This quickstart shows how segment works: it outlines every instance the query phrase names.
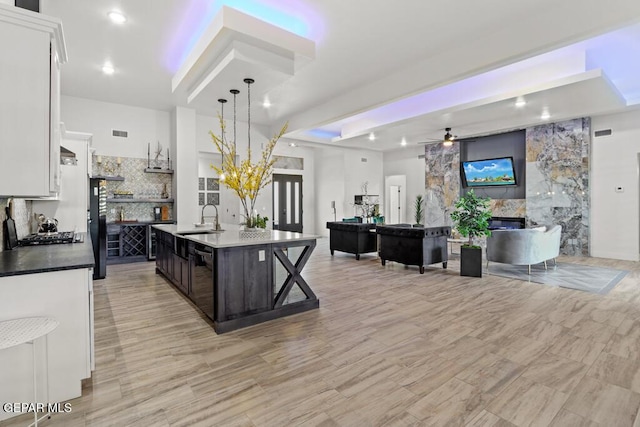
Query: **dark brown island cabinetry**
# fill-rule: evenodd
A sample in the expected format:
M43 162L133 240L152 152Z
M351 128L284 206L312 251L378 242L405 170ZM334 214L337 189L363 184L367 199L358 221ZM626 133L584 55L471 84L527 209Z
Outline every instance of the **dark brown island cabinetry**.
M200 241L157 229L157 243L156 272L161 273L198 307L211 320L217 333L222 333L292 314L318 308L319 301L307 282L302 278L301 272L316 244L315 238L279 241L254 242L244 245L210 245Z

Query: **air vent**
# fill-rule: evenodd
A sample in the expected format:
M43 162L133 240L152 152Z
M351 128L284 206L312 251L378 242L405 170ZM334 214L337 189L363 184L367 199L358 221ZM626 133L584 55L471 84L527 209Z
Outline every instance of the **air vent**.
M605 130L599 130L594 132L594 135L595 137L608 136L612 134L612 130L611 129L607 129Z
M367 158L361 158L361 162L363 162L363 163L368 161Z
M112 136L117 137L121 137L126 138L128 137L128 133L127 131L119 130L112 130Z

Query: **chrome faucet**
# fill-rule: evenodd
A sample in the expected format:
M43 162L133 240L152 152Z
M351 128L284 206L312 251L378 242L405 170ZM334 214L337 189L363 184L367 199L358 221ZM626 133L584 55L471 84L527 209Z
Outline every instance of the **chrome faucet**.
M208 203L203 206L201 213L201 225L205 225L205 220L204 211L207 206L212 206L215 208L216 212L214 224L214 229L216 230L220 230L219 218L218 213L217 206L213 204L208 204Z

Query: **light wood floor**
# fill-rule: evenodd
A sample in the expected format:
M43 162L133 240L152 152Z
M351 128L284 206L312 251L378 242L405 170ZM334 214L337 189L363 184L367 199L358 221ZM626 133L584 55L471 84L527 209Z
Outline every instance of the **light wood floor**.
M357 426L513 426L639 426L640 386L640 263L587 258L561 258L565 261L632 270L608 295L602 296L492 276L480 279L459 277L455 259L448 270L433 265L421 276L415 268L389 263L383 268L375 255L363 255L360 261L347 254L329 255L327 241L322 238L303 274L320 298L320 309L218 336L194 306L154 271L153 263L109 266L107 279L95 282L96 371L86 383L82 397L71 401L73 413L56 415L43 426ZM0 426L28 425L29 415L2 422Z

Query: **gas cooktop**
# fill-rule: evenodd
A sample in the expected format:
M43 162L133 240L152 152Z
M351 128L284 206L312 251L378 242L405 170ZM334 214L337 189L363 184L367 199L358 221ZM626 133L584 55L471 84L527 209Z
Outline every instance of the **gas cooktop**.
M38 245L47 244L57 244L72 243L76 241L74 232L71 231L67 232L45 233L38 233L29 235L19 241L20 246Z

